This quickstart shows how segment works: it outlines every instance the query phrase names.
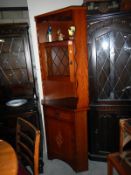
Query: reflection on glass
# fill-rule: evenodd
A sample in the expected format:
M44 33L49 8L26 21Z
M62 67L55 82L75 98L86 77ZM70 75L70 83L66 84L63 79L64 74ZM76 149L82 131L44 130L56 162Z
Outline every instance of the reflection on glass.
M97 85L98 97L100 100L111 99L117 100L124 99L131 99L131 77L130 79L131 71L131 35L123 32L120 32L116 30L103 34L95 39L96 55L96 69Z

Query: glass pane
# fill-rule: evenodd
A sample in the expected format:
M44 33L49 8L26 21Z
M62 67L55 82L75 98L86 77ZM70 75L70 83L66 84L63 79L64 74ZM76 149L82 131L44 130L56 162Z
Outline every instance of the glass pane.
M60 46L58 47L54 46L52 47L48 47L46 48L47 60L47 67L48 77L57 76L69 76L69 63L68 50L68 46Z
M131 99L131 77L130 79L131 71L131 34L125 32L121 32L117 30L113 30L100 36L95 39L96 55L96 70L97 90L98 98L101 99Z
M10 85L17 84L28 83L29 79L28 77L29 77L27 69L26 57L24 47L24 37L22 36L17 37L13 36L11 37L9 36L2 39L4 40L0 42L0 84L4 86L5 85Z

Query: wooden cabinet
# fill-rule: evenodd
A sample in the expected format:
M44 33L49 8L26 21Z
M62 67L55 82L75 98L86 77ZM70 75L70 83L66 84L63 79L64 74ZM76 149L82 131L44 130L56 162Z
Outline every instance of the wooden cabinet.
M121 104L121 102L116 102L116 106L113 102L109 104L104 104L104 102L103 101L103 105L92 105L90 109L89 120L89 158L93 160L100 160L105 161L107 158L107 154L114 152L118 152L119 150L119 132L120 134L119 121L121 119L126 119L130 118L131 108L130 110L129 102L124 105ZM92 118L93 116L93 120Z
M67 102L66 100L68 99L60 99L53 103L44 104L44 111L45 121L46 131L47 143L48 155L49 159L57 158L62 160L70 164L74 169L74 170L79 171L87 170L88 166L88 160L87 131L87 110L83 109L72 109L65 106L64 107L64 103L69 103L69 98ZM60 103L59 105L57 104ZM63 102L63 107L62 105Z
M32 68L32 64L29 39L28 28L28 24L19 24L13 23L15 24L0 24L0 37L2 38L2 42L0 42L0 68L1 66L0 80L1 84L0 85L0 90L3 96L0 98L0 102L8 98L12 98L20 96L32 97L34 92L34 80Z
M86 8L82 7L71 7L63 9L57 11L48 13L41 15L35 17L37 27L39 50L41 70L43 86L43 91L45 96L45 100L73 97L78 99L77 102L77 108L87 107L89 102L88 97L88 76L87 53L87 44L86 36L87 38L86 31ZM68 34L68 30L70 26L74 26L76 31L75 30L74 39L70 39ZM50 25L52 29L52 42L48 42L47 37L47 32ZM57 35L57 30L61 30L64 36L63 41L59 41Z
M43 101L45 121L46 133L47 141L48 157L52 159L54 158L58 158L67 162L77 171L82 171L87 170L88 166L88 146L87 142L88 138L87 133L87 113L89 101L88 94L88 67L86 33L86 8L82 7L74 6L76 7L69 7L55 11L40 15L35 17L38 37L39 56L40 60L41 71L43 87L44 99ZM71 30L72 27L74 30L73 34L70 35L69 31ZM51 39L48 38L48 33L50 29ZM61 39L59 35L60 31L62 35Z
M121 13L116 13L100 15L95 15L89 16L87 20L88 24L88 36L89 58L89 66L90 98L89 125L89 152L90 158L95 160L102 159L106 160L107 153L115 152L119 150L119 118L130 118L131 110L131 87L128 85L131 85L130 75L131 73L131 60L129 55L131 54L131 50L125 51L124 46L129 45L131 30L131 20L130 13L126 12L119 12ZM107 45L107 48L103 47L103 46ZM125 25L122 24L124 20Z
M127 11L131 10L131 1L129 0L121 0L121 10Z
M87 141L86 120L86 116L87 114L85 110L76 111L64 109L61 109L57 107L53 106L54 107L50 106L46 105L48 106L44 106L45 115L45 119L47 136L48 151L48 155L50 159L57 158L61 159L67 162L77 171L83 170L87 168L88 159L87 150Z

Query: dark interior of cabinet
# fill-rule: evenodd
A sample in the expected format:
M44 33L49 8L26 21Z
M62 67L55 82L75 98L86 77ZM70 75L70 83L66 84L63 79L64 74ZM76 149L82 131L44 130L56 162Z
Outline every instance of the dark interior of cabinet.
M90 99L89 122L89 154L92 159L106 159L106 155L110 152L114 152L119 150L119 120L122 118L130 118L131 110L131 81L130 77L131 73L131 22L130 13L124 13L115 13L102 15L92 16L88 16L88 34L89 68L89 83Z

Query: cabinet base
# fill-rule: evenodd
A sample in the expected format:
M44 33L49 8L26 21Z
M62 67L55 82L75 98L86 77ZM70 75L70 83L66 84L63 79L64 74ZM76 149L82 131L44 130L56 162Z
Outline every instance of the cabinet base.
M102 155L94 154L89 153L88 156L89 160L99 161L106 162L106 155Z

